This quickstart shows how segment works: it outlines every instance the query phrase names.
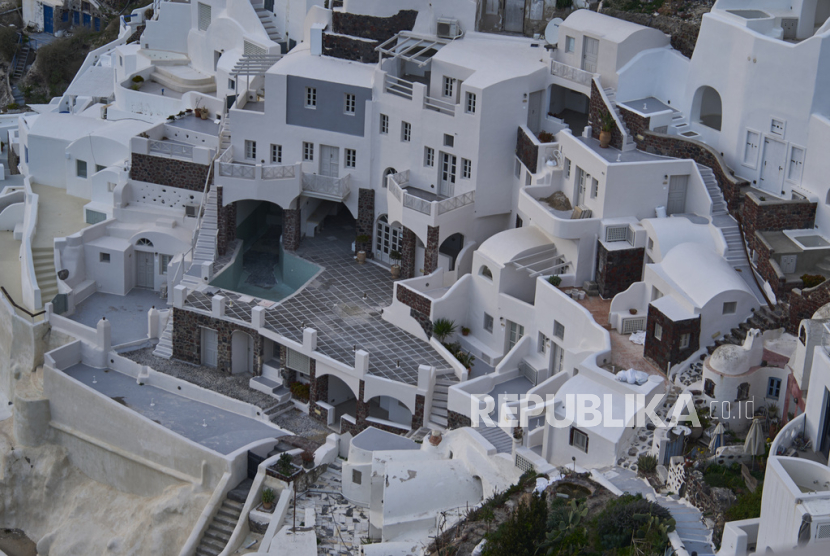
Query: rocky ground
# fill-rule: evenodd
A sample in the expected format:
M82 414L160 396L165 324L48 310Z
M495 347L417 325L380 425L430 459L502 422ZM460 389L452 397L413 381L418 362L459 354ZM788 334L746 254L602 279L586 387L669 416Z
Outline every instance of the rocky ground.
M18 529L4 529L0 531L0 551L4 552L8 556L37 556L36 544L26 536L24 532Z
M288 430L299 436L305 437L320 443L325 443L326 437L333 432L308 416L308 415L295 408L272 418L272 422L281 428Z

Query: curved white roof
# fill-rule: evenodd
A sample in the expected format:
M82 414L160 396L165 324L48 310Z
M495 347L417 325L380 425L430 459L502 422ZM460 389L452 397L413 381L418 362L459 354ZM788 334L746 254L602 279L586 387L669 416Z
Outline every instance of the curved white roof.
M830 319L830 303L828 303L819 308L811 317L812 320L823 320Z
M674 282L676 286L700 308L704 307L714 297L726 291L740 291L749 295L753 295L746 284L736 271L726 260L711 249L696 243L687 242L676 246L668 252L657 266L665 277Z
M756 329L751 329L742 345L724 344L716 348L708 360L708 366L714 371L722 375L733 376L744 374L752 367L760 365L763 357L763 341L761 332Z
M684 217L672 217L670 218L651 218L642 220L641 223L646 229L652 231L649 235L653 237L661 255L668 253L671 249L680 244L688 242L699 244L713 251L717 248L708 224L696 224Z
M606 40L619 43L624 41L635 33L643 31L665 35L658 30L585 9L581 9L574 12L566 18L562 26L578 30L589 32L591 36L600 37Z
M537 250L542 247L553 245L553 241L543 232L535 226L527 226L519 228L514 228L495 234L485 241L478 250L483 255L502 266L532 250Z

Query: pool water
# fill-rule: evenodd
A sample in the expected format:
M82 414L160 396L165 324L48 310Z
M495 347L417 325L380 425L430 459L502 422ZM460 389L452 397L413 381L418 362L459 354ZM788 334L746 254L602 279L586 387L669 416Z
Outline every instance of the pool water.
M823 247L830 246L830 243L821 236L817 235L805 235L803 236L793 236L792 239L804 247L812 248L813 247Z

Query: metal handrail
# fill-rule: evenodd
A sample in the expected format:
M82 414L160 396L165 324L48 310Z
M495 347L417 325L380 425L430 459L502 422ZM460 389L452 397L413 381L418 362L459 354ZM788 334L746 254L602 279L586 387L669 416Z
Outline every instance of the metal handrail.
M7 299L12 306L17 309L23 312L27 315L33 319L46 313L46 311L42 310L36 313L32 313L32 312L16 303L11 296L3 286L0 286L0 289Z
M203 214L205 205L209 192L211 180L211 176L216 161L220 155L218 148L214 153L214 154L210 162L202 197L199 207L197 223L195 230L194 238L190 250L183 255L183 260L182 265L184 265L184 257L190 252L194 252L198 237L201 232L201 228L203 219ZM226 114L223 114L222 123L220 127L224 127L227 120ZM191 257L190 264L187 269L188 271L192 268L193 262L193 257ZM222 131L220 128L220 136Z

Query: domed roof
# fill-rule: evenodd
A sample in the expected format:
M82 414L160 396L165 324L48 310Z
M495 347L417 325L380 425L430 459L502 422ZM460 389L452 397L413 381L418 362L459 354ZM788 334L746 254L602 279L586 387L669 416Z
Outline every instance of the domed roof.
M830 303L828 303L819 308L811 317L814 320L823 320L830 319Z
M763 342L760 330L752 329L748 333L743 345L724 344L716 348L709 359L708 366L714 371L722 375L733 376L745 373L752 367L760 365L763 355Z

